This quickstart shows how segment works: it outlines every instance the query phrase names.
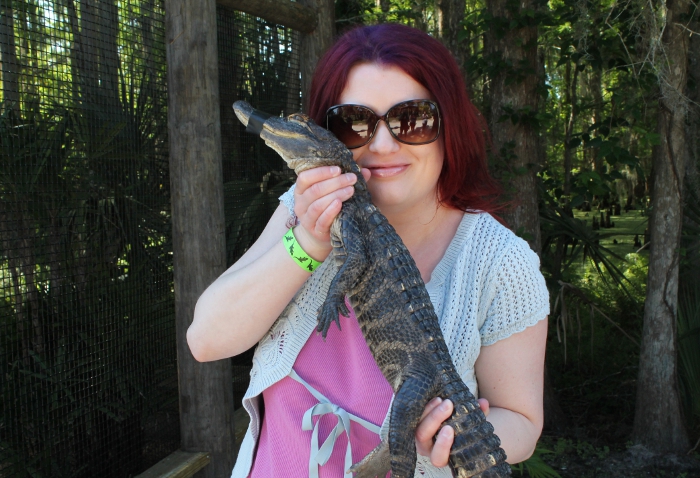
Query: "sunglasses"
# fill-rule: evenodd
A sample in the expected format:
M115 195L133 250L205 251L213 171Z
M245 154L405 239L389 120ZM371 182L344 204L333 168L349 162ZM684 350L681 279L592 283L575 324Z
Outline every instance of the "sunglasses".
M394 105L384 115L380 116L367 107L362 105L344 104L330 107L326 113L326 128L350 149L358 148L367 144L371 141L375 134L380 120L385 122L392 136L399 142L410 145L421 145L431 143L439 137L441 126L440 112L437 104L429 100L409 100Z

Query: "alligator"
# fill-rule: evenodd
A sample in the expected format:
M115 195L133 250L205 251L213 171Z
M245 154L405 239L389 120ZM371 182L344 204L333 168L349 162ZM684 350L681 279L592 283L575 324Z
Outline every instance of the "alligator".
M354 194L343 205L331 228L332 255L338 266L338 271L331 283L326 300L319 311L317 331L325 337L334 320L340 328L339 313L348 318L349 312L345 304L346 295L355 313L364 337L379 368L392 387L395 395L390 412L388 438L349 470L358 478L384 477L390 469L394 478L414 478L416 463L415 430L426 404L436 396L453 401L454 411L445 424L453 427L455 435L449 458L449 465L455 477L496 478L510 476L511 470L492 426L486 419L475 398L456 371L440 329L438 319L416 264L394 228L373 204L363 176L350 151L331 133L302 114L293 114L286 118L271 116L253 108L247 102L239 101L234 104L234 111L248 131L259 135L297 174L311 168L332 165L357 175Z

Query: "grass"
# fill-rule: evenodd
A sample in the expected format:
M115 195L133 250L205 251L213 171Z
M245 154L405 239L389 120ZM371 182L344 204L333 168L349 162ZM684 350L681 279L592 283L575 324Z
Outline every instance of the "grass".
M619 256L624 258L626 254L637 251L640 247L634 245L635 234L643 246L644 242L644 232L648 224L648 217L642 214L642 211L634 210L620 214L611 216L611 222L616 226L609 228L601 228L599 231L607 236L601 239L601 245L607 247ZM590 225L594 217L600 219L600 211L594 211L588 212L580 211L575 211L574 216L578 219L584 220Z
M647 227L649 221L648 217L643 215L641 211L633 211L624 212L618 216L610 216L610 222L615 224L615 227L599 229L601 233L612 234L599 242L604 245L611 248L619 255L623 256L631 252L635 252L639 247L634 247L634 235L639 236L639 241L644 243L644 231ZM574 218L586 221L589 225L596 216L600 221L600 211L594 211L586 212L582 211L574 211Z

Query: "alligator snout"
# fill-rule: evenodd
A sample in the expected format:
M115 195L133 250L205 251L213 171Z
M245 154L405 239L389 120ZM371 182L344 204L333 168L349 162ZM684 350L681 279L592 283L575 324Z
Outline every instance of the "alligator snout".
M244 101L240 100L233 103L233 108L236 115L241 122L244 126L248 126L249 119L255 109L251 105Z
M246 102L239 100L234 103L233 107L236 114L239 119L246 127L246 132L248 132L259 136L267 119L271 117L272 115L256 109Z

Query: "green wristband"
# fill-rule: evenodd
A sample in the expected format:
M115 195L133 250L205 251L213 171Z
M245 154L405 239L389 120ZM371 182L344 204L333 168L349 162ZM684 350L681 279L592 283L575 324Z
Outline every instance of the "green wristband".
M283 243L285 248L294 261L302 268L311 273L323 263L312 259L301 247L296 240L292 226L283 237Z

